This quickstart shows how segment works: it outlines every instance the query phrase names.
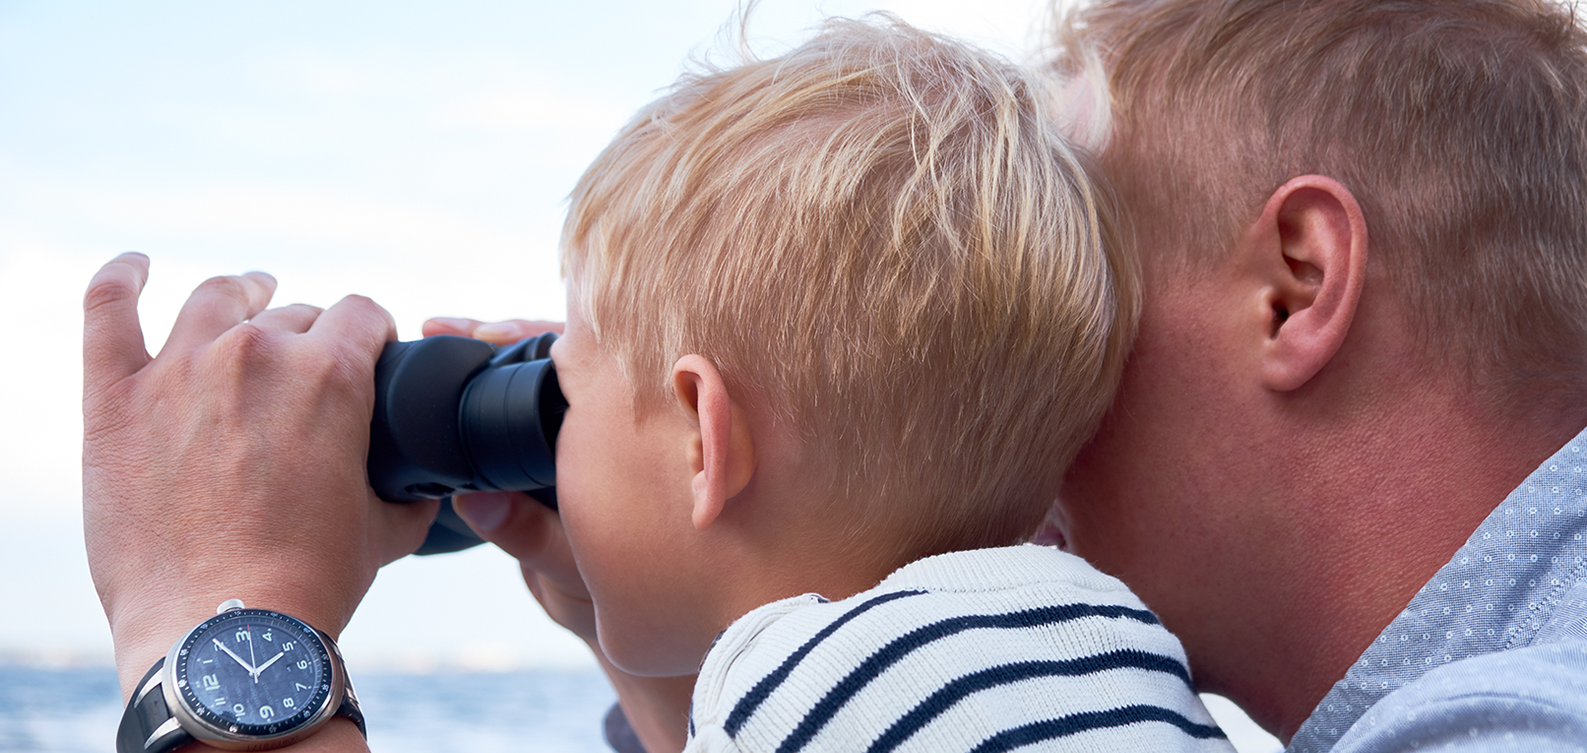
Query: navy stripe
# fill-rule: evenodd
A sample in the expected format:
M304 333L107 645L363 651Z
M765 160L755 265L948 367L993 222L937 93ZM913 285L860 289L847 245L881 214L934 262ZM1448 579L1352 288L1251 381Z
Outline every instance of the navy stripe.
M886 594L871 599L855 607L825 627L785 660L779 667L760 681L737 703L724 724L724 729L730 737L735 735L754 712L789 675L797 664L821 642L844 624L872 608L896 599L927 593L919 590L905 590Z
M1189 736L1199 739L1226 739L1224 732L1217 726L1196 723L1171 710L1157 706L1135 705L1105 711L1085 712L1029 724L1002 732L989 738L973 749L971 753L999 753L1020 747L1093 730L1118 727L1141 722L1164 722L1179 728Z
M976 692L1040 677L1079 676L1123 668L1136 668L1167 673L1180 679L1193 691L1188 672L1176 659L1133 649L1126 649L1069 660L1036 661L1022 662L993 667L957 678L934 693L896 722L868 748L869 753L885 753L896 748L916 732L964 698Z
M999 615L969 615L950 618L917 629L893 641L870 656L834 687L809 711L801 722L779 746L778 753L793 753L808 743L845 703L887 668L901 660L909 653L929 643L967 630L983 628L1008 629L1030 628L1090 617L1125 618L1153 625L1159 624L1157 618L1148 611L1113 605L1098 605L1081 603L1037 608Z

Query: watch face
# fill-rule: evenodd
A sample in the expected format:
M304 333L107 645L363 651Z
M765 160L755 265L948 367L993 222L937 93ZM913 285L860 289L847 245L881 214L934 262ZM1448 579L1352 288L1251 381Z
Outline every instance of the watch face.
M317 633L296 618L268 610L242 609L219 614L195 628L175 653L175 684L177 693L196 718L222 732L239 737L263 737L286 734L315 718L327 704L333 685L332 659Z

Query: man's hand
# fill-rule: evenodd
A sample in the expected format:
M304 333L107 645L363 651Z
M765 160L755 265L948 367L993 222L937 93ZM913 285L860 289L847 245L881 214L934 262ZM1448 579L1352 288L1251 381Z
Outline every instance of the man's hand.
M626 714L644 746L653 753L682 749L686 737L689 704L694 683L694 676L654 678L628 675L607 661L598 643L593 604L575 563L558 515L524 493L493 492L457 496L454 500L455 509L483 540L493 543L518 560L528 588L553 620L577 635L589 645L614 685ZM561 323L517 320L487 324L472 319L432 319L424 324L424 336L446 334L476 337L501 346L550 331L561 333Z
M395 336L390 315L366 298L348 297L326 311L302 304L266 310L276 282L263 272L208 280L190 296L158 358L148 357L135 307L148 274L148 258L126 253L99 270L85 297L83 490L85 535L91 573L112 629L123 696L176 639L230 597L292 614L334 637L339 635L381 566L412 551L421 542L436 510L435 502L396 506L378 499L367 484L365 466L373 397L373 367L383 344Z

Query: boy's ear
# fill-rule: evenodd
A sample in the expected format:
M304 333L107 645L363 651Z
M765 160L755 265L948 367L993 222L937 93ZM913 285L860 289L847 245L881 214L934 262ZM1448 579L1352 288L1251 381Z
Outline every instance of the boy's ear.
M1366 223L1361 208L1348 189L1329 177L1310 175L1292 179L1273 193L1256 223L1250 227L1241 242L1262 287L1267 319L1260 357L1260 379L1264 387L1277 392L1300 388L1318 374L1343 345L1360 302L1365 281L1368 244Z
M678 359L673 368L672 378L676 399L698 429L690 435L687 453L692 472L693 522L697 529L705 530L721 515L728 500L743 491L753 477L756 463L754 445L744 413L734 402L723 379L713 363L702 356L691 354Z

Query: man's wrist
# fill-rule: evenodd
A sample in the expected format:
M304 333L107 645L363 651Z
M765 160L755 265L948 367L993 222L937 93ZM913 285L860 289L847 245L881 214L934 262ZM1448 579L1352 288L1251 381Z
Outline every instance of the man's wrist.
M124 702L129 699L137 684L152 665L167 654L171 648L187 631L215 614L216 605L228 599L237 598L252 606L267 608L297 617L335 642L346 622L337 609L327 607L322 599L285 590L256 586L208 590L199 597L190 592L173 598L158 600L151 597L140 598L140 603L119 609L111 624L117 674Z
M272 750L272 753L346 753L368 751L369 747L366 739L352 720L338 717L329 721L312 736L295 744ZM196 743L181 749L181 753L196 753L222 750L202 743Z
M123 702L131 698L141 680L155 662L165 657L173 645L189 630L214 613L214 606L196 610L181 602L173 601L159 605L155 610L139 609L133 614L125 614L113 620L111 626L116 666Z
M219 747L226 749L307 749L296 745L321 735L337 719L352 721L360 738L364 735L364 718L335 641L291 614L247 604L239 599L225 599L205 618L188 627L136 682L118 729L117 750L123 753L174 753L179 749ZM146 638L118 653L118 672L124 677L158 643ZM140 636L165 633L168 628L158 627L151 631L128 631ZM349 750L343 742L327 750ZM178 607L168 611L178 615L188 610ZM332 732L331 741L342 736Z

